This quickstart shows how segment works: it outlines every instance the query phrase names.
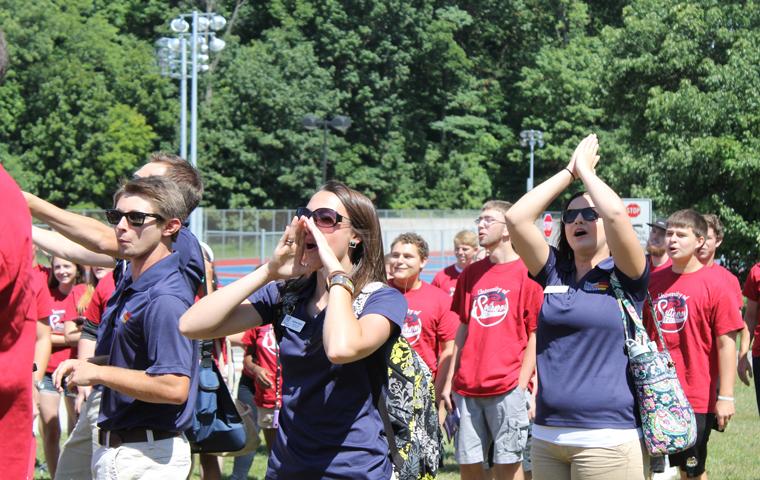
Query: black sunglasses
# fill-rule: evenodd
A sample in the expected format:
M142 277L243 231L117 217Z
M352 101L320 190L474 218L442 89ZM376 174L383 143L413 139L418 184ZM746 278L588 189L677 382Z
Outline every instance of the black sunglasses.
M105 214L108 222L112 225L118 225L122 218L122 217L126 217L129 224L134 227L138 227L144 224L146 217L152 217L157 219L157 221L162 221L164 218L157 214L146 213L137 211L123 212L116 209L106 209Z
M326 228L330 228L334 227L339 223L345 220L350 220L349 218L343 216L334 210L329 208L318 208L313 211L305 207L298 207L296 210L296 217L304 216L308 218L312 218L317 227Z
M563 213L562 218L562 223L569 224L574 222L578 215L580 213L585 221L589 222L593 222L598 220L599 216L598 212L592 207L587 207L579 209L568 209Z

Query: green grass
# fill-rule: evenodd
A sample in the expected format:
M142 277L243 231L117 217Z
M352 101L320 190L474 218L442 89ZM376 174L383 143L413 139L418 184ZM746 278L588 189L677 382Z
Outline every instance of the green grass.
M760 419L755 401L754 386L746 386L737 380L737 384L735 388L736 404L736 413L724 434L712 431L708 446L707 472L711 479L730 480L760 480Z
M755 402L754 389L738 382L735 391L737 402L737 412L725 433L712 432L710 440L707 468L711 480L760 480L760 419ZM458 468L453 459L453 448L450 444L446 446L446 455L443 469L437 478L444 480L453 480L459 478ZM266 452L263 442L255 456L253 466L249 473L248 479L262 479L266 470ZM233 459L225 459L223 474L225 478L231 475ZM38 437L37 458L43 461L42 446ZM192 479L200 479L197 465L193 472ZM49 479L48 475L36 475L34 479Z

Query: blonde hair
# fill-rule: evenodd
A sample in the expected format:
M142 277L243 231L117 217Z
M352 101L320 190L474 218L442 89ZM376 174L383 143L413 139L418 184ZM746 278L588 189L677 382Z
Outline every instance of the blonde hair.
M474 248L478 249L478 238L476 233L469 230L462 230L457 233L454 238L453 241L455 247L459 245L468 245Z

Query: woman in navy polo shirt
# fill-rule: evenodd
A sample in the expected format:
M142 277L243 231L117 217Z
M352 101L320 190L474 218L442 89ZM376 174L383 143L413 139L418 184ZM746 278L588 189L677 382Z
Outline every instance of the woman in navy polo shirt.
M536 479L578 479L643 480L648 473L649 460L642 442L631 379L628 374L621 313L610 284L610 275L614 272L640 312L646 296L648 271L644 253L627 215L623 202L595 173L598 145L596 135L589 135L578 145L568 166L522 197L509 211L506 218L512 242L534 278L543 286L545 294L537 328L537 354L538 390L532 449L533 474ZM586 190L570 198L563 211L562 226L558 247L549 247L533 221L576 179L581 179Z
M199 301L180 320L180 331L192 338L213 338L240 332L263 323L275 323L281 337L279 342L282 370L281 403L275 414L279 426L268 464L267 479L283 478L316 479L322 478L389 479L393 473L382 423L374 401L387 375L384 370L381 347L396 338L404 321L407 308L405 299L395 288L379 288L385 280L381 233L376 211L368 198L338 182L330 181L312 197L306 208L300 208L278 244L270 261L250 274ZM352 309L352 301L362 289L374 290L368 298L358 319Z

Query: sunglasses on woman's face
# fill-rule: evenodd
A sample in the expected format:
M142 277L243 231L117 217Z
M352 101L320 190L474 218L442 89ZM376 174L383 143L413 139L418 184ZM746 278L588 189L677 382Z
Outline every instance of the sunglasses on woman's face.
M296 216L304 216L308 218L312 218L317 227L326 228L330 228L334 227L339 223L345 220L349 220L349 218L343 216L334 210L329 208L318 208L313 211L305 207L298 207L296 210Z
M588 222L593 222L598 220L599 216L598 212L592 207L586 207L579 209L568 209L563 213L562 218L562 222L566 224L573 223L576 219L579 213L581 214L583 219Z
M130 226L134 227L138 227L144 224L146 217L152 217L157 219L157 221L161 221L164 219L160 215L135 211L125 212L115 209L109 209L104 212L108 222L112 225L118 225L122 218L122 217L126 217Z

